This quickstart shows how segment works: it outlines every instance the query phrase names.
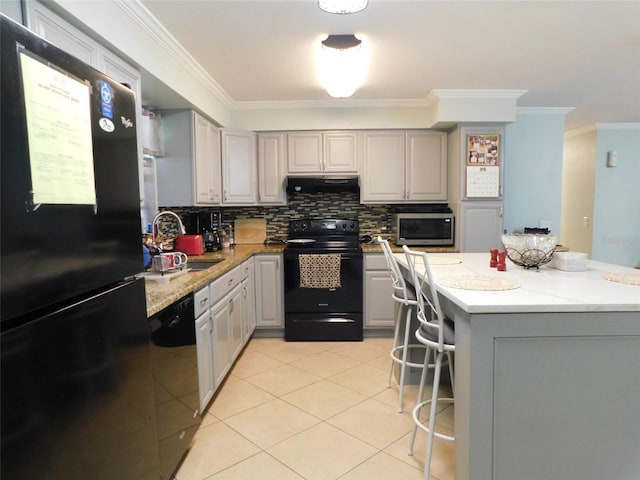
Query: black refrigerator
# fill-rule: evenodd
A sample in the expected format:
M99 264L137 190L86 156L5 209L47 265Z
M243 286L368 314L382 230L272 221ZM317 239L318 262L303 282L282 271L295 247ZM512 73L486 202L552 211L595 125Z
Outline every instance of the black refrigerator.
M154 479L158 479L158 459L150 355L150 330L146 315L144 281L134 276L143 269L136 140L135 101L133 92L0 14L1 30L1 155L0 160L1 200L0 261L1 411L1 476L3 480L42 479Z

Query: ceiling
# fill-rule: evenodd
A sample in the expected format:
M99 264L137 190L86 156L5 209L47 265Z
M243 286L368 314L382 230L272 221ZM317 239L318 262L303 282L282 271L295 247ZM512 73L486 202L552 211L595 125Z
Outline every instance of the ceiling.
M332 15L319 10L316 0L141 0L143 4L208 73L236 105L295 101L315 105L345 101L330 98L320 85L315 70L314 57L317 44L328 34L355 33L368 43L370 55L367 79L352 99L371 105L392 101L424 101L433 89L454 89L527 90L518 100L518 107L574 107L566 116L566 130L591 126L596 123L640 122L640 0L622 1L501 1L371 0L364 12L348 15Z

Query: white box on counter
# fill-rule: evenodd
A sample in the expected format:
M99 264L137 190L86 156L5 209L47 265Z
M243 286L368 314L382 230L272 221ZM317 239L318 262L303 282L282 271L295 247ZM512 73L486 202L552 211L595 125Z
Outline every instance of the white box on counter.
M555 252L549 264L550 267L565 271L587 271L587 261L588 257L587 253L577 252Z

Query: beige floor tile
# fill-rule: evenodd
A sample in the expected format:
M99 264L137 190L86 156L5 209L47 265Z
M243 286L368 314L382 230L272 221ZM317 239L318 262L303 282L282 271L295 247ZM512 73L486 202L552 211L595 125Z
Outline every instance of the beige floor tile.
M267 392L244 380L240 380L226 383L223 387L216 395L211 405L208 410L209 413L220 419L224 419L256 406L274 399L274 395Z
M238 359L232 369L232 374L240 378L246 378L284 365L285 363L263 353L258 351L245 351Z
M397 409L399 402L399 385L392 382L391 387L390 388L386 388L381 392L371 397L390 406ZM418 392L418 385L405 385L404 389L403 404L403 411L411 411L416 403Z
M329 351L349 358L359 363L363 363L383 356L388 353L388 350L371 342L363 341L365 342L358 342L342 343L328 350Z
M384 449L411 431L413 423L410 413L398 413L387 405L372 399L368 399L327 420L328 423L379 449Z
M313 384L281 397L282 399L323 420L343 411L365 400L367 397L350 389L336 384L326 380L322 380Z
M381 356L368 361L363 364L382 370L388 373L390 366L391 361L390 358L389 350L385 351L385 354Z
M262 347L260 351L276 359L285 363L292 363L298 360L323 351L324 350L312 342L287 342L281 339L280 342L273 342L264 347Z
M423 480L423 471L413 467L383 452L380 452L340 478L339 480Z
M284 343L284 338L252 338L243 351L248 352L258 351L264 353L264 351L269 349L276 345Z
M357 365L357 362L340 355L328 351L324 351L314 355L308 356L295 362L296 367L300 368L321 377L326 378L337 374Z
M266 453L262 452L243 461L207 479L208 480L301 480L305 480L286 466Z
M307 480L335 480L375 454L377 450L373 447L353 437L326 423L321 423L268 449L267 452L283 463L287 465Z
M370 396L380 393L386 389L387 376L385 372L365 365L357 365L329 377L328 380L354 390L365 395Z
M455 443L435 438L432 457L430 477L437 480L455 480ZM427 434L423 431L418 429L413 456L407 455L410 438L409 434L395 442L383 451L402 461L424 472L424 463L426 454ZM454 432L442 427L437 430L452 436Z
M202 416L202 420L199 428L203 428L218 422L221 421L213 415L208 412L203 415Z
M225 419L224 422L239 433L257 445L264 449L276 444L318 423L319 419L279 399L275 399L241 413Z
M261 449L220 421L211 425L199 429L195 436L193 445L176 474L177 480L202 480L214 474L258 453Z
M252 384L276 396L281 396L319 381L320 377L302 369L286 364L271 370L247 378L246 380Z

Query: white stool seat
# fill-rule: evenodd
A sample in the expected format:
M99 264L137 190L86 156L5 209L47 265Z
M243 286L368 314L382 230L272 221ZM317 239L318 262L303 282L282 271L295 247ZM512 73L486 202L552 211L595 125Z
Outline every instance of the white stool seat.
M415 333L416 339L428 349L422 374L418 396L418 402L414 408L412 414L414 425L408 453L412 456L418 427L428 434L424 479L429 480L434 437L449 441L455 441L455 437L435 431L435 422L438 406L444 403L454 403L454 398L438 397L439 392L441 372L443 361L448 363L452 389L455 393L453 361L453 355L455 351L455 342L454 325L452 321L444 316L440 306L439 300L427 256L424 252L412 251L405 245L403 249L409 265L411 276L415 290L417 305L417 317L420 325ZM432 353L434 357L434 373L432 395L430 400L423 400L423 396L426 379L426 372L431 365L428 361ZM428 425L424 425L420 419L420 411L428 406L430 411ZM421 262L424 268L424 273L418 271L416 267Z
M393 374L394 365L400 365L398 412L402 412L407 367L419 369L425 368L423 362L418 363L409 361L409 351L421 350L427 356L427 348L421 344L410 344L411 332L410 324L413 313L417 305L415 290L412 286L408 286L401 272L388 241L378 236L375 241L382 247L393 284L392 298L399 306L394 327L394 346L390 352L391 361L387 383L387 388L391 387L391 381ZM404 339L399 342L400 332L404 328Z

